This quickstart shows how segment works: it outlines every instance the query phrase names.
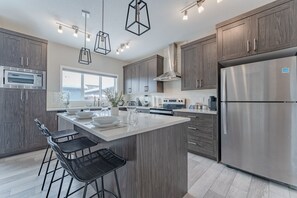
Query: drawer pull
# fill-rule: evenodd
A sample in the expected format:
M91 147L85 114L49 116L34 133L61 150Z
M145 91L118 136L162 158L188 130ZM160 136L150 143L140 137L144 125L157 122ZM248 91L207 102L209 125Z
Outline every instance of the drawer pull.
M197 128L193 127L188 127L188 129L195 130L199 130Z
M197 143L189 141L188 140L188 144L197 145Z
M196 116L186 116L189 118L199 118Z

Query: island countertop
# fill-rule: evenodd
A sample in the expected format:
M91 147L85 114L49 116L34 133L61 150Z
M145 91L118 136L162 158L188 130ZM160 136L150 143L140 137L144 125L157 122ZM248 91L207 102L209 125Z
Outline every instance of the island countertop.
M166 127L187 122L191 120L189 118L181 117L166 116L160 115L150 114L138 113L138 122L136 126L126 124L127 112L120 112L119 118L122 122L118 127L110 128L112 129L106 128L99 128L95 126L91 123L93 119L77 119L75 115L67 115L67 113L58 113L57 115L61 118L77 126L98 137L106 141L112 141L123 138L139 134Z

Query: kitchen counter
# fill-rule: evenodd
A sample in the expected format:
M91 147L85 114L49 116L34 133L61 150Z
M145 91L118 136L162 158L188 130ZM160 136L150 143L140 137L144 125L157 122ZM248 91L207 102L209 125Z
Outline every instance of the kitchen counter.
M193 113L206 114L212 114L216 115L217 113L217 111L204 110L194 109L176 109L172 111L177 112Z
M83 106L85 107L71 107L67 108L63 107L49 108L47 108L47 111L66 111L68 109L79 109L83 110L84 109L96 110L100 110L103 108L101 107L89 107ZM139 109L143 109L148 110L153 107L138 106L135 108ZM119 108L124 108L122 107L126 108L126 106L119 106Z
M119 118L123 123L117 128L111 130L107 130L104 128L100 128L96 127L91 123L92 119L77 119L75 115L67 115L67 113L58 113L57 115L61 118L77 126L98 137L106 141L111 141L131 136L147 132L154 130L159 129L178 124L185 123L191 120L188 118L167 116L151 114L138 114L138 124L135 126L130 126L125 124L127 116L127 112L120 112Z
M64 121L74 124L74 129L82 135L87 137L98 144L93 150L101 148L109 148L118 155L124 158L127 162L125 166L117 170L118 179L119 177L122 198L126 198L171 197L180 198L186 195L188 187L187 173L188 169L187 158L187 133L184 133L187 129L186 123L191 120L187 118L147 114L138 113L138 123L135 127L127 125L117 129L108 130L97 128L90 123L91 119L78 120L74 116L70 116L65 113L58 113L59 119L64 119ZM104 177L104 184L107 189L116 189L114 177ZM119 118L126 121L127 112L121 111Z

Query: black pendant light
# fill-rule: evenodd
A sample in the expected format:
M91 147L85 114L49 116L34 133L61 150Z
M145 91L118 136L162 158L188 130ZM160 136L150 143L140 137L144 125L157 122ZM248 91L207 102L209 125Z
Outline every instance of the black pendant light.
M128 10L127 15L125 29L130 32L139 36L151 29L149 15L148 10L147 3L142 0L133 0L129 3L128 8Z
M110 38L108 33L104 32L104 0L102 0L102 30L97 33L95 42L94 51L94 52L99 53L105 55L106 55L111 52L110 39Z
M90 13L88 11L82 10L82 15L84 16L85 20L85 24L84 41L84 48L83 46L80 50L78 62L82 64L84 64L88 65L92 62L91 58L91 54L90 49L86 48L86 39L87 35L86 31L87 21L88 16L89 18Z

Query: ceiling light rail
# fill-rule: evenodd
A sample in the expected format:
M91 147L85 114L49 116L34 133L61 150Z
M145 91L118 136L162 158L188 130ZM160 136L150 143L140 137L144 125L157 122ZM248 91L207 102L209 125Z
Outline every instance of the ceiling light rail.
M121 53L119 52L124 52L125 49L129 49L130 47L130 43L128 42L126 43L122 43L118 49L117 47L116 54L118 55Z
M198 13L202 13L204 10L203 3L206 1L204 0L197 0L193 2L185 7L180 11L183 15L183 20L188 20L188 10L189 10L194 7L197 7L198 9ZM224 0L217 0L217 3L219 3L223 1Z
M73 34L74 37L78 37L78 33L82 33L84 36L85 32L85 31L80 29L78 26L74 25L70 25L60 22L56 22L56 23L58 26L58 32L62 34L63 32L63 28L73 29L72 30L74 31ZM87 41L90 41L91 40L91 36L92 34L88 32L86 32L87 36Z

